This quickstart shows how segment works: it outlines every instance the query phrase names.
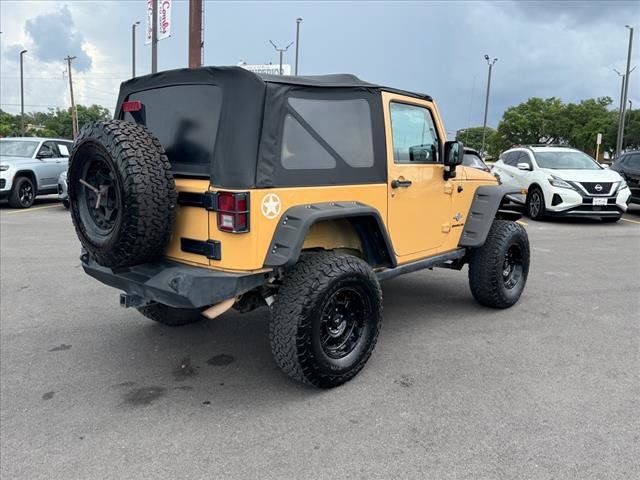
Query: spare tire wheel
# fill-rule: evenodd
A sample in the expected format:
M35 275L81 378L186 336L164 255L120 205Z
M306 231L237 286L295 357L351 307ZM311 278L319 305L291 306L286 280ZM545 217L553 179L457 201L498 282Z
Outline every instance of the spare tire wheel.
M170 237L175 217L176 191L170 163L160 142L143 126L119 120L91 123L83 127L74 145L69 163L68 178L68 192L73 222L78 236L82 245L96 262L107 267L124 267L152 261L163 254Z

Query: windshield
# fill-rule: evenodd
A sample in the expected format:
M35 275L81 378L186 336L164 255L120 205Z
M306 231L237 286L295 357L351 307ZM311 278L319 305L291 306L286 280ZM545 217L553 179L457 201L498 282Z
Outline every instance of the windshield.
M557 169L593 170L597 170L601 168L597 162L589 156L579 151L568 150L566 151L540 152L535 152L535 158L540 168Z
M471 153L464 153L462 165L472 167L483 170L488 168L485 163L481 160L479 156Z
M640 169L640 154L634 154L636 155L632 155L625 163L625 166L631 169Z
M32 158L35 151L39 143L38 141L29 141L7 140L0 140L0 156L10 156L19 157Z

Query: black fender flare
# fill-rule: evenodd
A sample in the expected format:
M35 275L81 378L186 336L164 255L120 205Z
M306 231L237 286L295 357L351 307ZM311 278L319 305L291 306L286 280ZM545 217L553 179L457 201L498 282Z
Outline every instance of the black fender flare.
M297 262L306 236L311 226L318 221L343 218L349 220L361 242L365 259L372 267L396 267L396 261L393 248L385 226L377 209L362 203L354 201L345 202L329 202L294 206L290 208L280 217L267 253L264 263L265 267L289 266Z
M518 190L504 185L486 185L477 187L458 246L473 248L482 246L485 242L488 233L495 218L502 218L510 220L518 220L522 216L517 212L500 209L506 195L522 193Z

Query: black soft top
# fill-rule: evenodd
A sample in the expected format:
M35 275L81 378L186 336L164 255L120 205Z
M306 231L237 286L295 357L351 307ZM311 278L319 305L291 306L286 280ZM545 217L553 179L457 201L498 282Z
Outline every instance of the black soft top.
M161 140L177 174L210 176L213 186L232 188L259 188L281 186L329 185L386 182L386 148L383 113L380 91L388 91L431 101L428 95L386 87L364 81L351 74L300 76L258 75L239 66L171 70L135 78L122 83L114 117L146 124ZM295 116L314 137L319 137L298 115L288 102L289 97L318 100L365 100L368 104L371 117L371 130L373 161L365 167L354 168L328 145L324 145L336 159L336 167L332 169L288 169L283 167L280 156L285 116ZM214 86L220 90L222 99L218 108L213 146L202 144L195 146L201 157L204 150L209 150L206 161L191 166L187 152L193 152L193 145L186 145L179 134L164 138L155 131L149 118L135 119L121 110L122 103L127 100L140 100L145 98L154 103L145 92L186 85ZM178 124L186 122L166 101L165 94L157 103L162 103L162 111L149 114L162 116L162 124L176 122L175 132L180 130ZM203 114L198 113L185 120L190 123L199 122ZM209 95L204 87L192 95ZM151 113L153 105L145 105ZM168 94L176 89L166 89Z

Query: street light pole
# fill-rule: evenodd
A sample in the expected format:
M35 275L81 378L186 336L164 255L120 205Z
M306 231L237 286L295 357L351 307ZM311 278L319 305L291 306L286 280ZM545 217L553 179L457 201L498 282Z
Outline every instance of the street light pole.
M493 65L497 62L497 58L490 60L489 56L485 54L484 58L487 62L488 66L488 77L486 93L485 105L483 127L483 132L482 141L481 154L484 155L485 142L486 136L486 130L490 90L492 71Z
M619 121L618 136L616 146L616 156L621 155L624 139L624 119L626 111L626 107L628 91L629 78L631 71L630 67L633 39L633 28L628 25L624 26L629 29L629 39L627 61L626 70L624 78L620 115Z
M279 52L279 74L282 75L284 74L283 69L283 53L287 51L294 42L292 42L282 49L279 49L273 41L269 40L269 41L274 48L275 50Z
M20 53L20 81L21 103L21 136L25 136L24 119L24 98L23 75L23 57L27 50L22 50Z
M295 57L295 76L299 75L298 74L299 49L299 41L300 23L301 23L303 19L301 18L297 18L296 21L296 26Z
M137 20L136 22L132 24L132 78L136 78L136 71L135 73L136 65L136 42L135 31L136 27L141 23Z

